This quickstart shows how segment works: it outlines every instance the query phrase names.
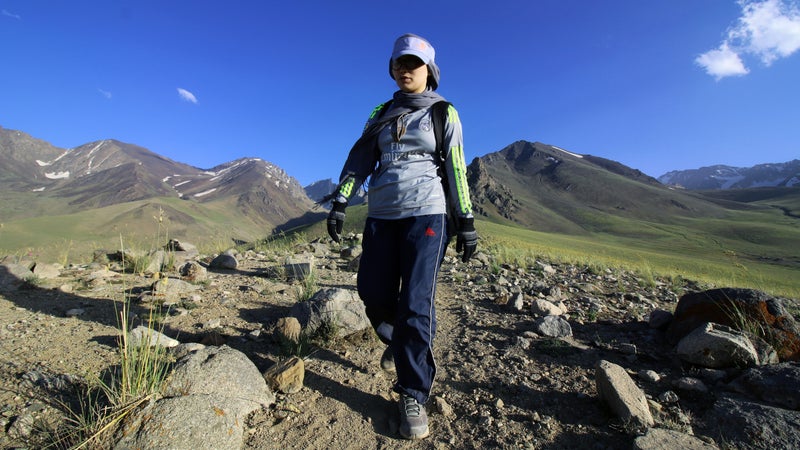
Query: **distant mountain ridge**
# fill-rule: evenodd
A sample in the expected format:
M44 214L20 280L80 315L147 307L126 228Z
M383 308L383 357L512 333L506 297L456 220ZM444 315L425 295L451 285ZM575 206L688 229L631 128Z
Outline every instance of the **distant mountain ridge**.
M750 167L735 167L724 165L715 165L696 169L671 171L658 177L658 181L664 184L694 190L734 189L764 187L789 187L800 186L800 160L796 159L785 163L773 163L761 164Z
M338 185L331 179L317 181L304 187L305 191L309 198L316 202L320 201L325 197L333 192ZM348 203L349 206L357 205L366 202L366 193L363 187L360 187L351 198Z
M281 168L259 158L242 158L204 170L168 159L144 148L110 139L88 143L70 150L61 149L19 131L0 128L0 216L5 227L0 235L0 249L41 245L41 238L49 242L98 239L153 230L153 218L170 217L169 234L177 238L233 240L257 240L279 231L322 221L327 213L313 203L334 190L334 180L322 180L304 188ZM474 159L468 166L467 177L475 214L487 220L535 230L563 234L606 233L622 237L656 235L651 230L698 219L726 220L732 210L781 210L786 217L799 217L797 189L736 195L712 195L667 186L640 171L606 158L574 153L553 145L518 141L501 150ZM798 160L780 166L789 174ZM361 203L357 196L349 204Z

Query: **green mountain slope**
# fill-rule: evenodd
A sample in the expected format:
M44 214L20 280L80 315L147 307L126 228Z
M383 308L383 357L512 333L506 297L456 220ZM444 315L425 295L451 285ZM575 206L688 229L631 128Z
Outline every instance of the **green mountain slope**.
M473 199L477 211L488 219L517 225L536 230L575 234L583 234L592 232L631 233L629 227L619 228L621 219L667 224L676 222L680 218L718 218L726 216L726 209L697 195L663 186L654 179L618 163L597 157L577 155L549 145L519 141L500 151L475 160L470 164L468 171Z

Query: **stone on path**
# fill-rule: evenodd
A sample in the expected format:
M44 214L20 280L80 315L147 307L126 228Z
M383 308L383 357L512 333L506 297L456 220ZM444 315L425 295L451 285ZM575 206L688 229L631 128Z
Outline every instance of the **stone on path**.
M654 426L654 420L649 409L644 392L639 388L622 367L604 360L596 362L595 370L597 390L600 397L624 422L629 423L637 428L645 428Z

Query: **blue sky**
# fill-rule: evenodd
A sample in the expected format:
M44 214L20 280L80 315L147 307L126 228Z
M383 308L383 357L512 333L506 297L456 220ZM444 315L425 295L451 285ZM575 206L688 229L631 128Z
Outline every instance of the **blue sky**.
M520 0L415 2L339 1L75 1L0 0L0 124L67 149L108 138L142 146L171 159L205 169L242 157L259 157L280 166L304 185L317 180L336 177L371 108L390 97L396 88L388 73L388 60L395 37L411 31L432 41L442 74L438 92L456 105L464 126L466 160L498 151L517 140L539 141L575 152L612 159L657 177L668 171L720 164L743 166L800 158L800 14L797 0L738 1L732 0Z

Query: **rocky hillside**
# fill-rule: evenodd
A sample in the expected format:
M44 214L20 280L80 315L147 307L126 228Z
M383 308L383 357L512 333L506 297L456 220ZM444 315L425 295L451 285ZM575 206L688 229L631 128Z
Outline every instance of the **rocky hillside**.
M318 242L201 256L187 243L169 245L170 259L150 257L153 267L124 271L117 254L98 253L95 262L65 267L28 260L5 260L0 267L0 387L0 443L5 448L38 448L54 439L43 431L65 421L64 405L83 397L86 379L115 365L118 329L117 314L126 298L131 301L131 329L145 323L153 310L160 319L161 342L176 357L175 374L163 393L138 406L117 432L108 434L91 448L151 447L183 449L346 448L407 448L411 444L399 438L396 402L391 393L392 377L378 366L383 347L359 315L354 276L358 263L358 247ZM694 282L643 278L632 273L537 261L528 267L501 264L483 250L466 265L449 253L440 274L437 301L438 328L434 350L439 368L429 409L432 434L414 448L753 449L799 448L800 397L796 388L800 380L797 318L800 306L796 299L775 299L751 290L711 290ZM286 359L302 334L313 345L298 353L305 359ZM292 320L304 328L300 335L286 327ZM308 301L299 302L301 291L316 293ZM760 331L761 338L736 329ZM330 312L313 319L307 312ZM322 332L319 323L337 324Z
M59 149L19 131L0 128L0 186L5 194L0 204L4 222L42 217L42 223L36 228L47 229L44 224L56 222L55 216L72 215L68 222L83 221L79 226L101 239L110 230L112 234L119 234L119 228L128 225L138 228L137 215L142 206L168 211L178 226L209 237L216 235L225 236L230 231L251 238L268 235L273 231L320 219L312 210L313 203L296 180L279 167L257 158L242 158L205 170L170 160L142 147L113 140L104 140L86 144L73 149ZM79 241L81 236L59 235L59 230L50 230L42 236L52 235L55 240ZM112 231L105 221L110 215L121 221L111 225ZM188 203L179 207L169 199L180 199ZM15 228L8 226L7 233L15 234ZM21 238L28 226L18 230Z
M800 160L795 160L783 163L760 164L750 167L735 167L724 165L716 165L695 169L670 171L657 179L664 184L694 190L734 189L764 187L789 187L800 186Z
M715 218L725 215L725 209L720 205L698 196L668 188L641 172L616 162L589 155L579 155L551 145L519 141L499 151L474 160L468 167L468 179L476 212L486 217L508 221L516 225L543 231L580 234L588 232L607 231L608 225L621 218L666 224L675 222L681 218Z
M53 160L64 154L64 150L56 147L42 140L36 139L21 131L11 130L0 127L0 182L5 189L22 189L31 187L30 183L39 178L45 178L44 173L37 169L39 165L36 160Z

